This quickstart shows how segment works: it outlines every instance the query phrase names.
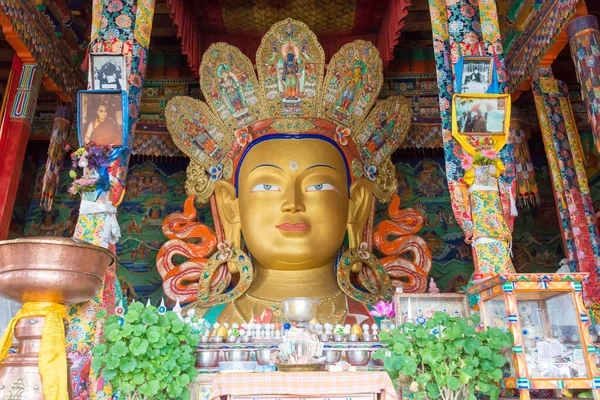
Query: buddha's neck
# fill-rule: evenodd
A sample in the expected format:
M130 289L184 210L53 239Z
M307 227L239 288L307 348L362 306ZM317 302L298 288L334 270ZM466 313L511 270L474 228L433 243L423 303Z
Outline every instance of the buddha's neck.
M256 277L247 293L252 296L263 300L278 301L288 298L297 297L308 297L316 299L321 299L329 297L339 292L339 290L333 264L329 264L322 267L297 271L268 269L261 265L255 262L256 273Z

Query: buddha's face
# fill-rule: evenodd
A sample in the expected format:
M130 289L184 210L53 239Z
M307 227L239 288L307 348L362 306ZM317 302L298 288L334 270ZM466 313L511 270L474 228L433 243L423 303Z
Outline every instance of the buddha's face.
M294 270L316 268L335 261L344 239L349 215L349 204L347 174L342 156L333 145L318 139L272 139L258 144L249 151L240 168L238 190L239 219L244 240L252 256L266 268Z

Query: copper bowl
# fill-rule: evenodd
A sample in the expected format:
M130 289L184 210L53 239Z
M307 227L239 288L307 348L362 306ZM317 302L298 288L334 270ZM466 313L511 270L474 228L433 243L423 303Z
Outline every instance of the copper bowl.
M115 263L115 256L108 250L77 239L58 237L39 237L35 238L23 238L6 241L0 241L0 295L20 303L31 302L80 303L86 301L94 297L100 289L107 269Z

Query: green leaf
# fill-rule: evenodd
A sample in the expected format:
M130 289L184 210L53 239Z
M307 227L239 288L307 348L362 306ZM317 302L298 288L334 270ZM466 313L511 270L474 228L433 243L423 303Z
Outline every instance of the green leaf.
M423 385L427 384L432 378L431 374L427 373L422 373L417 377L416 382Z
M462 369L462 371L471 377L474 378L478 376L479 372L478 370L468 365L465 365Z
M494 354L492 358L492 362L494 366L500 368L504 366L507 362L507 360L503 355L499 354Z
M448 386L451 390L456 391L460 388L462 384L460 380L453 376L449 377L447 382Z
M488 347L484 346L479 348L479 356L483 358L491 358L492 354L492 350Z
M120 361L120 365L119 369L124 373L133 372L135 369L138 363L137 362L134 358L122 358Z
M140 312L130 309L124 317L124 321L128 323L134 324L138 322L139 322L141 316Z
M117 357L110 355L108 355L105 359L105 364L106 368L111 369L116 369L119 367L120 363L120 359Z
M155 395L159 392L160 388L160 384L158 380L152 380L148 382L150 389L148 394L151 396Z
M107 314L106 310L101 310L96 313L96 319L101 319L105 318Z
M430 399L436 399L440 397L440 391L438 386L434 383L430 383L426 385L426 391Z
M406 347L401 343L394 343L393 347L393 351L397 354L402 354L406 351Z
M184 323L184 322L178 319L179 320L172 321L171 330L174 333L178 333L182 332L183 329L185 324Z
M498 382L503 378L503 374L501 369L494 369L488 373L488 375L494 382Z
M141 318L142 322L147 325L153 325L157 323L159 319L159 316L157 311L155 307L151 306L152 307L146 307L142 313Z
M126 382L122 382L120 386L119 384L119 389L125 393L133 393L135 390L135 386L133 383L124 381Z
M106 334L106 337L108 341L113 343L119 341L121 338L121 332L118 330L112 330Z
M465 340L464 350L467 354L472 355L479 349L480 345L480 341L475 338L469 338Z
M475 393L471 393L471 391L468 396L467 400L477 400L477 397L473 394Z
M102 371L102 377L109 382L113 380L117 374L117 373L116 369L104 368Z
M120 340L119 340L110 348L109 353L114 356L119 358L123 357L128 353L128 349L127 346L124 341Z
M103 359L100 357L93 357L92 360L91 364L91 368L96 371L99 371L101 368L103 364Z

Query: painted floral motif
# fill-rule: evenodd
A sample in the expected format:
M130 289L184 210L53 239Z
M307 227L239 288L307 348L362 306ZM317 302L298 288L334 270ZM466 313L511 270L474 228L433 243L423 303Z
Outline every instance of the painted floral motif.
M209 169L210 179L213 182L221 179L223 174L223 168L221 164L216 165L218 166L214 166Z
M245 147L248 143L252 142L252 136L250 135L247 127L241 127L243 128L238 129L234 132L236 140L240 147Z
M377 169L375 166L371 165L366 165L364 168L364 173L367 178L372 181L375 181L376 179L376 175Z
M351 135L351 129L339 126L336 129L335 141L339 143L340 145L345 146L349 143L347 138Z
M370 258L370 254L368 251L368 244L365 242L361 242L358 249L358 255L361 259L366 260L367 260Z

